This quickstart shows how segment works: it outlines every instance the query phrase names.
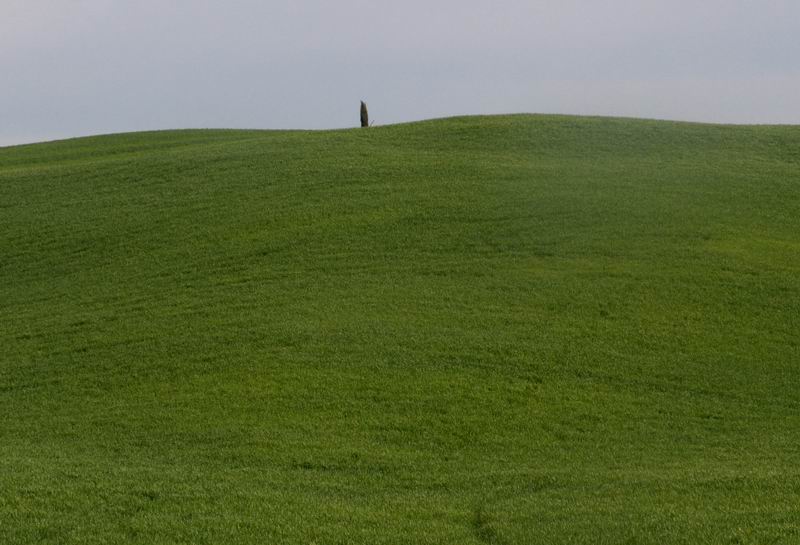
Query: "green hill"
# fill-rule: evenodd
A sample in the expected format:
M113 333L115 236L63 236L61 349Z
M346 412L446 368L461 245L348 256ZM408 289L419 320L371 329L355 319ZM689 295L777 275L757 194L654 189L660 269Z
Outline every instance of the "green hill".
M800 542L800 127L719 126L636 120L521 115L458 118L360 130L326 131L180 131L115 135L0 149L0 543L273 544L788 544Z

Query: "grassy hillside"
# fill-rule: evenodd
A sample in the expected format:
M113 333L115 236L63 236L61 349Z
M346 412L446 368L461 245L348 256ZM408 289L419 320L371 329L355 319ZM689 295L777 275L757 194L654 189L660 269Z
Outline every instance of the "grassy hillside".
M130 134L0 149L0 543L275 544L791 544L800 542L800 127L734 127L631 120L545 116L459 118L361 130L318 132L188 131Z

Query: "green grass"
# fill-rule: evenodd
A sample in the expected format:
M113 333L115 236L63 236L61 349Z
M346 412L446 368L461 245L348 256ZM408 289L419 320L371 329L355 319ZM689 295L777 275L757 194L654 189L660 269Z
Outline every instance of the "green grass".
M800 544L800 127L718 126L635 120L521 115L459 118L369 129L321 132L183 131L118 135L0 149L0 543L273 544Z

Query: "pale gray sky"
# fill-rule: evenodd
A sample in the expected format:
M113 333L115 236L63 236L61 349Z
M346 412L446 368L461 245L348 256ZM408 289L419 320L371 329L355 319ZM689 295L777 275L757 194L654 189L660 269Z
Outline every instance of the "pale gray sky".
M266 128L331 128L357 125L359 100L366 100L377 125L450 115L526 112L612 115L735 123L800 123L800 1L796 0L308 0L0 0L0 145L92 134L154 129L201 127Z

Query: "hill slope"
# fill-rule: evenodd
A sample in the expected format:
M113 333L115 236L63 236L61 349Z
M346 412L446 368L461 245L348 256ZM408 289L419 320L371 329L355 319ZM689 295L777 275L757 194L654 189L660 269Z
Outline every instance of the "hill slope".
M0 543L548 543L725 544L798 543L800 533L800 128L712 126L649 121L543 116L459 118L371 129L324 132L187 131L119 135L0 149Z

